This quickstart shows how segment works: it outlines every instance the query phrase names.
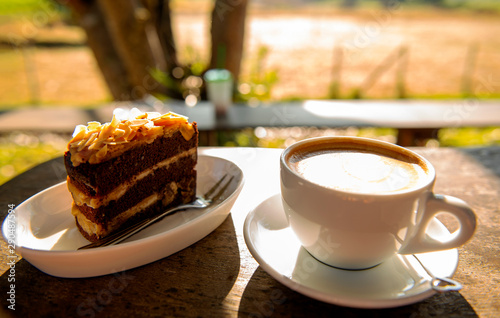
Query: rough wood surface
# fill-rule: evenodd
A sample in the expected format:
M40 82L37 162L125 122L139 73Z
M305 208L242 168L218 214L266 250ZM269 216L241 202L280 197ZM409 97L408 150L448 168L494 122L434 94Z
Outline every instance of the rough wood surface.
M416 304L397 308L377 310L362 310L337 306L314 300L293 291L276 281L261 268L248 251L243 238L242 228L245 216L263 200L279 191L279 149L236 148L204 148L201 153L223 157L236 162L244 171L247 182L230 215L220 227L199 242L169 257L141 267L112 275L82 279L64 279L47 275L20 257L15 266L16 312L9 310L6 297L10 287L7 245L1 241L2 251L0 262L0 290L3 296L0 316L61 317L138 317L142 316L233 317L298 317L302 316L355 317L359 316L382 317L500 317L500 219L500 148L450 149L415 149L435 165L438 175L435 192L461 197L472 206L479 219L477 231L473 239L459 249L460 259L455 279L464 284L462 291L436 295ZM66 178L61 157L34 168L0 187L0 215L2 219L7 215L8 203L17 205L30 196Z

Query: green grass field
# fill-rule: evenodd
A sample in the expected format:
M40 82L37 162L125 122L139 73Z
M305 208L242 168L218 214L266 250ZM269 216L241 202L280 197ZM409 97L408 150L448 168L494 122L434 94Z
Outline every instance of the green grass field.
M35 135L20 133L13 133L7 136L0 137L0 185L13 177L25 171L38 164L63 154L65 150L68 138L57 135L48 133L40 135Z
M42 12L51 12L53 11L60 12L64 11L63 6L56 1L50 0L9 0L0 2L0 15L20 16L24 16L36 13L39 14Z

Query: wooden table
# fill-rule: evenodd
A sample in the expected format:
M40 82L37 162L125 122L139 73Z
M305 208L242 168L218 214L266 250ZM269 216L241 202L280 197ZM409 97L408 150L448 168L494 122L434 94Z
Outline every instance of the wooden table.
M81 279L68 279L53 277L41 272L22 258L15 263L15 312L7 309L10 286L9 277L10 269L6 243L2 241L2 254L0 262L2 305L0 316L17 315L27 317L104 317L139 316L266 317L303 316L354 317L358 316L381 317L474 317L500 317L500 148L452 149L443 148L431 149L414 148L435 165L438 175L436 192L457 196L468 202L477 214L479 223L475 237L459 250L460 258L458 270L454 278L463 283L464 287L461 291L435 295L419 303L398 308L375 310L365 310L342 307L320 302L293 291L278 282L265 272L252 257L245 244L242 231L245 216L262 201L279 191L278 158L282 150L253 148L201 148L200 153L223 157L233 161L244 170L246 183L229 216L220 227L199 242L169 257L141 267L112 275ZM60 157L42 164L0 186L0 215L3 219L7 214L9 204L17 205L33 194L64 179L66 174Z

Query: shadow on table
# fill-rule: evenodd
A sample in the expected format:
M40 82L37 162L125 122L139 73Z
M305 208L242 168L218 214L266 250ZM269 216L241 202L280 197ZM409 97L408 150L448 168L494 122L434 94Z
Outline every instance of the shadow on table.
M475 311L461 294L456 292L437 294L421 302L411 305L396 308L382 309L358 309L338 306L315 300L294 291L275 280L259 266L252 276L244 291L239 309L239 317L287 317L291 316L340 317L409 317L413 318L420 317L446 317L450 316L459 317L477 317Z
M225 221L215 231L195 244L168 257L138 268L99 277L76 279L67 279L50 276L41 272L23 259L15 264L15 289L16 309L15 314L20 316L69 317L120 316L138 317L145 316L176 316L221 316L220 304L226 297L238 276L240 265L239 251L232 218L230 214ZM9 270L0 277L0 291L8 291L11 283L8 282ZM4 299L0 315L8 313L6 301ZM117 269L121 265L117 259Z
M474 160L485 168L490 172L500 178L500 147L488 147L466 148L458 148L458 150Z

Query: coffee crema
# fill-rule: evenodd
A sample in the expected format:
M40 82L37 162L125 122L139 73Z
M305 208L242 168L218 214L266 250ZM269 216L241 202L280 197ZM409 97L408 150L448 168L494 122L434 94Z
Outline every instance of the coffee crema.
M428 175L424 164L415 159L407 158L401 154L394 156L366 149L347 148L315 149L303 149L292 153L287 157L288 166L297 173L312 182L325 187L349 192L362 193L374 193L378 194L400 192L414 188L426 182Z

